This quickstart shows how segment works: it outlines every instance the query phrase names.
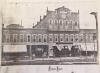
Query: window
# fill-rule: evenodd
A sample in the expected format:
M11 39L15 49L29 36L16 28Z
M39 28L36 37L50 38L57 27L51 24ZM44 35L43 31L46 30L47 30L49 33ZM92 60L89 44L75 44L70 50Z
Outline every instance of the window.
M78 38L79 38L77 33L75 36L75 42L78 42Z
M13 42L13 34L10 34L10 42Z
M90 41L93 42L93 34L90 34Z
M36 34L33 34L32 37L32 42L36 42L36 38L37 38Z
M60 20L60 24L62 25L62 20Z
M4 36L2 38L2 42L6 42L6 35L5 34L1 35Z
M83 34L80 34L79 38L79 42L83 42L84 41L84 37Z
M55 20L55 24L57 24L57 20Z
M66 26L68 24L66 20Z
M53 40L53 34L49 34L49 42L52 42Z
M35 41L34 36L32 33L32 42L34 42Z
M60 42L63 42L64 40L64 34L60 34Z
M23 42L24 40L24 35L22 34L20 34L20 42Z
M28 42L30 42L30 36L28 34Z
M97 34L93 33L93 40L96 40L96 35Z
M6 42L10 42L10 35L8 33L5 38L6 38Z
M68 42L68 34L65 34L65 41Z
M73 34L72 34L68 37L70 37L70 42L73 42Z
M52 24L52 20L51 19L49 23Z
M72 21L68 21L68 30L72 30Z
M27 42L31 42L31 35L27 35Z
M71 26L73 24L72 20L71 22L70 20Z
M54 41L57 42L58 42L58 34L54 34Z
M17 42L17 34L14 34L13 37L13 42Z
M92 42L93 40L93 35L91 34L87 34L86 40L87 38L88 41L86 42Z
M47 42L47 35L45 33L43 36L43 42Z
M42 35L40 33L38 36L38 41L41 42L42 42Z
M16 35L14 33L13 37L15 38L13 39L15 43L16 41Z
M88 39L88 34L85 34L85 38L87 42L89 38Z
M77 26L77 22L75 22L75 26Z

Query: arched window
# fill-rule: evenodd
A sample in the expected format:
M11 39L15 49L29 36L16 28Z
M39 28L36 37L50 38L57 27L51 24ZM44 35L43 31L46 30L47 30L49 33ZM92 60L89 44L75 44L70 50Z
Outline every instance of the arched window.
M37 38L36 34L33 34L32 37L32 42L36 42L36 38Z
M49 34L49 42L52 42L53 40L53 34Z
M27 35L27 42L31 42L31 36L29 35Z
M60 42L64 42L64 34L60 34Z
M10 42L10 34L7 34L6 39L7 42Z
M58 34L54 34L54 41L57 42L58 42Z
M24 40L24 35L22 34L20 34L20 42L23 42Z
M74 40L73 34L70 34L69 37L70 38L70 42L73 42L73 38Z
M55 24L57 24L57 20L55 20Z
M10 34L10 42L13 42L13 34Z
M68 21L68 30L72 30L72 21Z
M85 35L86 42L88 42L89 38L89 36L90 35L86 34Z
M68 34L65 34L65 41L68 42Z
M68 24L67 20L66 22L66 26Z
M52 24L52 20L50 18L49 23Z
M75 22L75 26L77 26L77 22Z
M83 34L80 34L79 37L79 42L83 42L84 41L84 37Z
M14 42L16 42L16 35L12 35L14 36Z
M93 34L89 34L89 41L92 42L93 42Z
M45 33L43 36L43 42L47 42L47 35Z
M10 41L9 40L9 35L7 33L6 38L6 42Z
M46 38L44 38L44 42L46 42Z
M96 33L93 33L93 41L96 40L97 36L96 38Z
M60 21L60 25L64 24L63 23L61 19Z
M17 34L14 34L13 37L13 41L16 42L17 42Z
M28 34L28 42L30 42L30 36Z
M41 42L42 42L42 35L40 33L38 36L38 41Z
M75 37L75 42L78 42L79 40L78 34L76 34Z

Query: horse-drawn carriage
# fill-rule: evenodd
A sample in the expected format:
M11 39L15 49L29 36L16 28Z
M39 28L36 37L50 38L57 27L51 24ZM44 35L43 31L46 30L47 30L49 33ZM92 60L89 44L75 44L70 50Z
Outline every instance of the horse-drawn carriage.
M74 45L70 48L67 47L69 46L63 46L63 49L62 47L60 51L57 46L53 46L53 56L56 57L66 57L73 56L71 57L80 56L81 51L78 45Z

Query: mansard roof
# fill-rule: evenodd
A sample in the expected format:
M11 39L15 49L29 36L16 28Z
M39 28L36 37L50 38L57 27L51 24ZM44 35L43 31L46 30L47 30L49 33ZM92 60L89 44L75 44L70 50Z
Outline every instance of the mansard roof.
M72 11L70 9L65 7L66 6L61 6L63 7L60 7L54 10L60 11L64 10L65 11Z
M17 24L9 24L9 26L8 24L6 28L14 28L12 29L16 28L18 29L21 28L25 28L21 25Z

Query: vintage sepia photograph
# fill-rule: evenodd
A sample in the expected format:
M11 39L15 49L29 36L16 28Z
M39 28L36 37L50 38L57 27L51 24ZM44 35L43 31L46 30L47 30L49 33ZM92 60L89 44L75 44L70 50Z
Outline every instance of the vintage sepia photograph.
M38 1L40 0L35 1L29 0L31 1L25 0L5 0L5 5L2 6L1 13L2 36L1 53L1 65L3 66L22 65L80 65L99 64L99 59L98 54L99 56L98 37L98 10L96 6L96 4L94 0L90 1L70 1L66 0L60 1L61 0L49 1Z

